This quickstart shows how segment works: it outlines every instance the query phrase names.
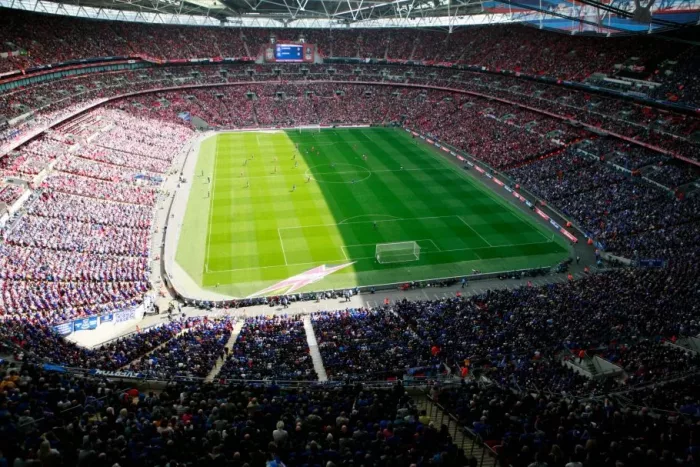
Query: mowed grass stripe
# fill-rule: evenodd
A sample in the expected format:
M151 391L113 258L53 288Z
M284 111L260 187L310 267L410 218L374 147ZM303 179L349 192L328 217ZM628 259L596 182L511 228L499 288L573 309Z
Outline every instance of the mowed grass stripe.
M396 195L396 187L390 187L386 183L393 173L383 173L381 178L373 174L365 181L353 184L336 184L320 183L327 199L331 198L342 202L341 210L345 219L354 216L365 214L381 214L399 217L411 216L412 212ZM398 226L388 232L383 227L375 230L371 224L352 224L350 228L343 229L346 245L374 243L383 243L397 241L392 239L407 233ZM356 151L351 145L340 139L335 147L338 155L343 157L339 163L378 166L379 151L372 153L360 142ZM361 159L362 154L369 154L367 163ZM391 211L386 210L385 206L391 206ZM354 211L349 211L343 207L350 208ZM380 166L386 169L386 164Z
M339 271L308 288L321 289L435 278L469 273L473 269L493 271L553 264L565 256L565 249L558 243L552 242L504 201L500 200L422 143L416 144L406 132L390 129L341 130L219 134L214 201L210 202L212 222L198 225L204 234L193 234L197 227L184 226L191 234L180 238L191 243L178 249L178 262L185 267L200 264L199 284L236 296L246 296L269 285L322 264L331 265L354 261L354 266ZM418 262L379 265L374 258L375 244L416 240L424 252ZM202 213L190 216L190 210L210 212L209 205L190 195L186 220L201 218ZM197 170L206 170L210 145L203 145ZM204 258L205 237L211 235L208 258ZM294 168L295 143L299 143L300 155ZM209 264L210 272L201 274L205 261ZM307 184L306 174L314 178ZM245 163L252 153L255 158Z
M261 268L282 267L291 264L331 261L342 259L342 243L334 243L332 235L322 239L313 239L314 247L310 246L306 237L285 239L279 228L324 222L332 222L333 218L314 184L306 183L304 174L309 170L302 157L293 157L296 152L294 146L283 132L272 134L245 134L245 150L233 150L233 168L226 169L227 189L235 196L227 201L233 211L229 213L223 210L223 217L230 216L239 226L234 233L242 238L228 240L233 247L229 254L225 253L225 240L211 262L216 264L215 271L222 272L256 268L256 263ZM238 220L235 210L242 206L247 206L245 219ZM223 227L224 235L230 235L233 229Z
M452 211L444 209L443 200L454 193L444 192L439 188L450 183L445 183L444 178L449 178L450 172L431 172L422 174L424 180L419 179L416 172L399 171L382 178L383 186L377 185L377 189L392 192L397 200L402 198L410 201L412 209L434 216L446 215ZM474 255L470 254L467 250L488 245L464 225L457 223L453 218L447 217L437 221L441 225L436 225L432 218L430 226L417 219L411 226L421 238L433 237L442 249L463 250L462 255L468 259L474 259ZM389 163L398 163L399 168L405 164L414 164L404 154L414 154L416 146L407 145L410 150L401 151L401 146L392 140L394 135L390 134L386 139L387 144L379 145L370 140L367 144L367 150L379 155L383 151L392 156L391 162L384 163L384 159L378 158L385 166Z
M518 243L537 243L542 240L547 241L552 237L544 235L540 229L530 220L526 220L516 211L493 193L489 192L486 188L476 185L471 185L470 196L474 198L479 198L486 209L480 212L481 219L469 219L469 214L462 216L469 227L493 245L513 245L512 238L514 231L524 240ZM460 170L443 159L436 158L440 164L447 167L459 177L464 176L456 172ZM409 139L408 133L398 132L393 135L398 139ZM457 195L455 188L463 187L465 183L458 183L451 186L451 193ZM468 210L474 207L470 205Z
M246 133L241 135L225 135L219 136L228 142L229 152L224 173L227 177L226 182L223 186L225 203L218 203L219 193L215 205L217 223L216 227L221 235L218 239L215 250L210 249L210 270L222 271L238 268L248 268L284 265L284 256L279 239L277 229L281 213L277 211L281 204L273 202L276 197L276 193L284 183L273 179L256 179L255 183L248 185L248 174L261 175L269 166L258 143L262 140L253 133ZM263 206L270 206L274 210L268 211L259 208Z

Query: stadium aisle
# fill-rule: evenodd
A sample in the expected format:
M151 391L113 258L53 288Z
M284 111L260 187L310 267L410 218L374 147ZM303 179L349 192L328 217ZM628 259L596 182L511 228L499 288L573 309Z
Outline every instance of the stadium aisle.
M318 376L319 381L323 382L328 381L327 373L326 372L315 335L315 333L309 314L303 318L304 327L306 334L308 346L315 370Z
M219 359L206 378L204 382L212 382L216 378L227 359L230 357L230 351L233 347L245 323L245 320L239 319L234 326L233 330L229 339L225 345L225 347L229 352L227 352L227 358L223 359Z

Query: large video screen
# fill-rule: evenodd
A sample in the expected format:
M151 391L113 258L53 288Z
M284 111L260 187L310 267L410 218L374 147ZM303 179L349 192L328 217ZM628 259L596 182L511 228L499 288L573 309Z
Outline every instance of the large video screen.
M287 61L303 61L303 44L277 44L275 50L275 57L276 61L280 62Z

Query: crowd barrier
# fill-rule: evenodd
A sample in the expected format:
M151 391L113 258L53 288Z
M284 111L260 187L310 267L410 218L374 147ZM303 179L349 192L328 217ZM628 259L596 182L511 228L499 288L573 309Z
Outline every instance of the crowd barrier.
M273 379L256 380L250 379L216 378L210 384L225 386L245 385L250 386L276 386L288 388L317 387L341 387L348 384L361 384L369 388L389 388L400 382L405 388L425 388L438 384L443 387L459 384L459 378L451 375L423 376L414 376L404 375L398 378L391 378L371 380L351 381L345 379L324 381L314 380L295 380ZM206 378L177 376L159 377L136 371L124 370L107 371L93 368L93 369L72 367L45 362L40 365L44 370L62 373L69 373L77 376L106 378L112 380L129 381L133 384L167 384L180 382L205 383Z

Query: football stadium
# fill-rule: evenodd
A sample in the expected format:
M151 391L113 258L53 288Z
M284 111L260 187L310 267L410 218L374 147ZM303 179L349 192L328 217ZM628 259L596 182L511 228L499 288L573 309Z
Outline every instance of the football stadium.
M489 272L552 266L567 257L567 249L553 232L546 231L460 173L460 169L407 133L394 128L223 133L202 142L177 252L179 264L194 277L201 275L201 284L222 291L229 288L234 296L248 296L316 267L341 268L321 280L298 290L333 289L455 277L474 270Z
M700 5L699 0L544 2L440 0L129 0L0 0L0 466L216 467L699 467L700 461Z

